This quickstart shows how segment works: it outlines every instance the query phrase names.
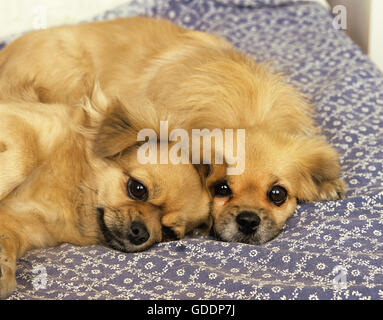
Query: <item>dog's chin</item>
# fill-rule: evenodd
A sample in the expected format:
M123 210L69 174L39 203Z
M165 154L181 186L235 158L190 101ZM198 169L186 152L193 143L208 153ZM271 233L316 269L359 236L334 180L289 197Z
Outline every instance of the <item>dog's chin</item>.
M99 226L102 233L104 237L103 241L105 245L113 249L120 251L129 253L141 251L146 249L154 243L150 237L147 241L140 245L136 245L131 242L127 239L124 239L119 236L118 232L113 232L106 224L104 218L104 208L97 208L97 213Z
M260 226L257 231L250 235L242 233L235 222L228 222L214 225L212 235L218 240L229 242L235 242L248 244L255 245L260 245L270 241L276 237L280 233L280 229L273 227L261 225Z

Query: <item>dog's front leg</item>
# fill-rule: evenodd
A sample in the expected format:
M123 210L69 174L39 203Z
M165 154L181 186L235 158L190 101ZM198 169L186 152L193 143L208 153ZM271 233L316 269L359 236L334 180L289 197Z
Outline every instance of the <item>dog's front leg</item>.
M9 193L23 182L33 169L37 166L38 160L36 153L37 153L37 144L35 135L32 129L21 119L12 115L5 115L1 114L0 129L0 201L6 197Z
M16 273L16 259L23 254L30 246L29 242L23 233L23 229L19 222L11 216L4 215L0 211L0 299L5 298L11 294L15 290L16 286L15 271Z

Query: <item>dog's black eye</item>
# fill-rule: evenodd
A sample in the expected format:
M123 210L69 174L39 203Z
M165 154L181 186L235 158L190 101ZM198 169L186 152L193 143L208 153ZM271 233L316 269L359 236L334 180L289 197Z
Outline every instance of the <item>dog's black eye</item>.
M145 185L138 181L132 178L128 180L127 187L127 192L129 197L134 200L142 201L146 201L148 197L148 191Z
M214 196L219 197L228 197L232 195L232 192L230 188L227 184L226 182L219 182L221 183L217 183L214 187Z
M268 198L271 202L277 206L280 206L286 201L288 193L286 189L280 186L274 186L269 190L268 194Z

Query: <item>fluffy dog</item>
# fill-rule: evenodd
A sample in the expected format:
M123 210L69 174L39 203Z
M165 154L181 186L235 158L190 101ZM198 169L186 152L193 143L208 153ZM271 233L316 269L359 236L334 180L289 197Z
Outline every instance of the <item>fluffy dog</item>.
M218 165L212 164L206 182L213 198L212 212L215 234L223 240L259 244L266 242L276 236L295 209L298 201L335 200L344 197L345 185L339 177L340 167L337 152L324 140L312 119L310 106L300 92L286 83L280 75L269 72L268 67L256 64L251 58L235 50L233 46L223 39L206 33L184 29L165 21L140 17L113 20L52 29L30 33L11 44L0 54L0 88L10 86L16 88L26 82L32 82L40 101L71 103L86 93L78 84L85 79L97 75L107 96L122 96L132 102L137 94L147 97L161 113L166 115L173 124L190 130L194 128L229 128L246 130L245 172L241 175L228 177L226 168L231 164ZM115 118L124 118L124 113L115 113Z
M133 122L121 124L121 120L108 117L108 108L118 108L118 102L106 107L106 98L96 92L97 101L87 102L81 106L72 107L55 104L47 105L42 103L5 101L0 101L0 297L4 297L13 291L16 285L15 279L16 261L26 250L54 246L66 242L78 245L103 244L127 252L139 251L147 248L154 243L162 240L162 224L170 223L169 227L182 234L209 220L209 197L202 187L200 177L192 165L143 165L138 162L136 152L136 134L133 129L137 123ZM121 134L126 140L132 144L111 158L109 145ZM190 194L185 196L185 183Z

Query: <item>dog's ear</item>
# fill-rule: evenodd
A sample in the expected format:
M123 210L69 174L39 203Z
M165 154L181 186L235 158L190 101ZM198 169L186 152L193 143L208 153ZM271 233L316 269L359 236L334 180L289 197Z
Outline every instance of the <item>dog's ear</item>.
M299 175L297 183L297 197L300 201L335 200L343 198L346 187L343 181L339 179L340 169L339 158L336 150L326 143L322 138L317 137L308 139L308 141L301 141L303 147L300 150L298 154L295 154L297 162L296 163Z
M119 100L116 99L110 103L110 106L102 120L95 138L93 148L96 155L100 157L111 157L121 152L127 148L136 144L137 142L137 130L129 120L129 118L122 104Z
M211 164L193 164L194 167L198 173L200 177L202 186L205 187L207 186L207 180L209 176L210 176L212 172L212 168L213 168Z

